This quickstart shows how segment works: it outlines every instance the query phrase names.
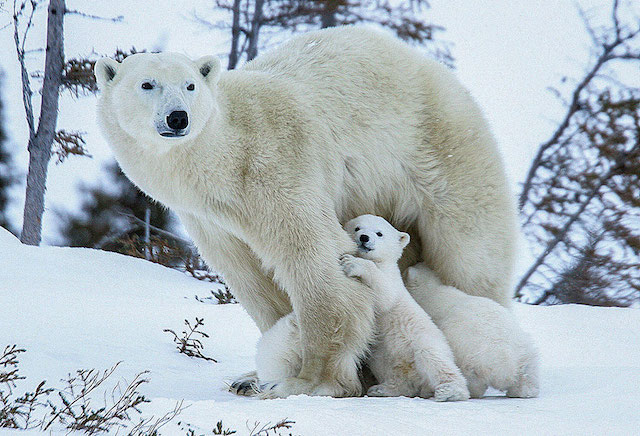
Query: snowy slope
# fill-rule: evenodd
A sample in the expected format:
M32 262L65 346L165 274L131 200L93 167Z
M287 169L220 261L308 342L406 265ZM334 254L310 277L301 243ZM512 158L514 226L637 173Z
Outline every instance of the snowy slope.
M210 434L217 420L245 435L255 422L275 422L286 417L296 422L290 432L297 435L364 435L481 434L636 434L640 425L640 311L633 309L596 308L579 306L536 307L517 305L515 309L525 329L531 332L542 353L542 391L538 399L508 399L497 393L483 399L441 404L430 400L402 398L358 398L340 399L300 396L287 399L262 401L234 396L225 391L225 381L254 368L253 355L259 332L240 305L214 305L197 302L194 295L207 296L212 285L145 261L89 249L23 246L8 233L0 229L0 347L15 343L28 350L21 357L20 372L28 378L17 389L32 389L38 380L47 379L50 385L59 386L58 380L79 368L105 369L122 360L117 376L131 379L134 374L149 368L151 382L141 390L152 402L143 408L145 416L162 415L183 398L188 406L176 420L162 429L162 434L185 434L185 422L197 433ZM203 330L212 336L204 341L204 354L218 359L219 364L178 355L165 328L182 329L183 319L205 318Z

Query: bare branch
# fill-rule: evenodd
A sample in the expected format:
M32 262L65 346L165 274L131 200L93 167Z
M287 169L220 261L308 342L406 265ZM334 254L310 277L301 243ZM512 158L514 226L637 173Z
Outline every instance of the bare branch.
M67 9L65 12L68 15L76 15L84 18L88 18L94 20L102 21L117 22L122 22L125 17L121 15L116 17L103 17L95 15L85 13L80 11Z
M168 237L180 242L188 246L192 245L191 241L183 238L165 230L159 228L149 224L149 228L160 235ZM144 226L148 224L144 221L133 215L124 212L120 212L121 215L126 217L138 224Z
M549 148L556 144L565 133L572 119L580 108L580 99L583 92L589 86L605 65L614 60L640 60L640 53L632 51L625 45L639 34L640 28L622 36L622 28L618 16L618 1L614 0L611 15L614 36L612 42L607 42L607 36L598 36L583 11L579 10L585 24L587 31L600 53L592 67L574 89L567 110L563 119L548 141L540 145L523 183L522 190L519 197L519 207L521 211L529 198L533 179L541 164L544 155ZM615 50L623 46L625 51L619 52Z

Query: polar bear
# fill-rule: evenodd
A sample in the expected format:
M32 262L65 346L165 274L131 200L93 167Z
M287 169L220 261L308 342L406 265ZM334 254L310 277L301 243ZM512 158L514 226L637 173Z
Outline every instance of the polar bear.
M538 365L538 353L529 335L520 328L512 313L495 302L484 297L470 296L453 287L444 285L434 273L425 265L420 263L406 270L406 284L408 289L445 335L454 353L456 362L466 379L472 398L481 398L489 386L505 392L510 397L536 397L539 392Z
M450 401L465 400L469 398L466 381L454 362L454 357L445 337L424 311L412 298L404 286L397 262L410 239L409 234L398 231L383 218L366 214L346 222L345 228L357 244L357 257L347 254L341 257L341 263L347 276L361 279L363 283L372 289L375 302L375 338L366 362L378 382L367 390L368 396L420 396L426 398L433 397L435 401ZM257 374L261 384L258 391L277 391L278 381L296 375L302 362L299 330L294 313L280 320L262 336L257 345L256 362Z
M366 214L351 220L344 227L358 245L357 257L347 254L340 259L347 276L359 278L374 291L376 299L376 333L371 353L366 362L379 383L369 388L367 394L371 396L419 396L427 398L433 396L436 401L452 401L469 399L469 393L465 380L455 363L453 354L444 336L421 307L416 303L405 288L397 262L410 239L408 234L397 230L383 218Z
M366 212L383 216L413 239L400 262L403 269L424 259L443 281L473 295L482 295L507 306L512 296L510 281L514 262L515 209L496 144L477 105L448 69L400 41L381 32L360 27L342 27L301 34L234 71L221 72L219 59L208 55L195 61L176 53L135 54L119 62L104 57L94 65L100 93L97 121L124 172L140 189L175 212L209 265L223 274L235 295L262 332L293 310L300 325L303 361L300 372L279 384L283 394L359 395L361 389L357 369L373 332L374 312L367 287L345 276L338 262L340 254L355 251L355 245L341 224Z

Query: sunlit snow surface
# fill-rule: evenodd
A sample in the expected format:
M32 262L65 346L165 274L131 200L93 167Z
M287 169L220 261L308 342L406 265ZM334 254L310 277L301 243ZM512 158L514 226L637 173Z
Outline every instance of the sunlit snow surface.
M538 434L636 434L640 426L640 310L634 309L597 308L573 305L550 307L515 306L516 312L524 328L532 334L542 354L541 395L536 399L509 399L494 391L483 399L452 403L437 403L431 400L403 398L354 398L344 399L298 396L282 400L259 400L234 396L225 390L227 381L254 368L253 356L259 332L240 305L219 305L199 303L194 296L207 297L215 285L196 281L182 273L130 257L88 249L23 246L5 230L0 229L0 347L14 343L28 351L20 355L20 372L28 378L19 385L17 391L32 390L40 380L47 379L49 385L60 387L62 378L80 368L105 369L122 360L115 377L129 380L140 371L150 370L150 383L142 386L142 393L153 401L143 407L144 416L160 416L171 410L179 399L189 406L170 424L161 429L162 435L186 434L185 422L197 433L209 434L218 420L243 435L258 421L265 423L287 418L296 423L283 434L308 435ZM184 319L205 319L204 354L218 360L219 364L191 358L178 353L166 328L182 331Z

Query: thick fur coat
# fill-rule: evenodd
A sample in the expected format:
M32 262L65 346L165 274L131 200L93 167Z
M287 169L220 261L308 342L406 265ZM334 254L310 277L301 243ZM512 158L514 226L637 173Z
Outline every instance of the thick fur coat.
M406 270L406 285L417 301L426 311L444 334L454 354L456 363L466 378L471 396L475 398L482 397L488 386L503 391L510 397L536 397L539 392L539 378L538 374L539 356L530 336L521 329L512 313L492 300L482 297L470 296L453 287L444 285L433 272L423 264L419 264Z
M280 395L307 394L355 395L360 392L357 368L372 334L374 315L369 289L344 275L338 261L340 255L356 249L341 225L361 213L371 213L385 217L396 227L411 234L412 240L400 264L404 268L424 259L444 282L473 295L481 295L508 306L511 296L515 215L500 156L480 110L450 71L401 42L380 32L357 27L343 27L308 33L296 37L234 71L220 72L220 61L210 56L193 61L179 54L136 54L120 62L102 58L94 68L101 91L97 119L125 174L145 192L176 212L208 264L223 273L233 292L263 332L293 309L303 338L301 373L280 383Z
M366 363L379 383L368 387L367 396L420 396L426 398L432 397L437 401L452 401L469 399L469 393L465 380L455 363L453 354L443 334L419 305L412 299L404 285L397 262L410 239L408 234L398 231L380 216L364 215L349 221L344 227L357 244L357 257L348 254L341 257L341 263L347 276L359 279L372 290L372 296L375 302L375 336ZM300 335L294 314L283 318L264 334L258 343L256 358L257 372L263 391L269 392L279 381L296 374L302 365Z

